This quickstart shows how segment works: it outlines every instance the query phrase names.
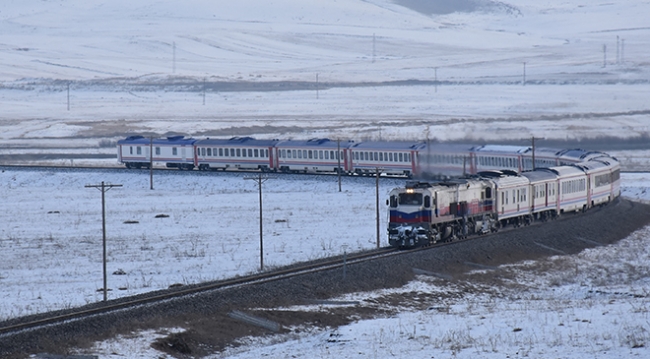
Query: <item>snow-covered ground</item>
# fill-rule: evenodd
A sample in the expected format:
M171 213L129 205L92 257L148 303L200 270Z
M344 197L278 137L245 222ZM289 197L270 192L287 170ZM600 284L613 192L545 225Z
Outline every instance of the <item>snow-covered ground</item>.
M345 2L284 0L260 3L252 0L229 2L195 0L180 6L174 1L94 1L48 2L29 0L4 2L0 7L0 48L4 54L0 69L0 154L15 154L17 149L82 149L112 154L113 147L101 148L100 142L117 139L131 132L164 135L171 132L197 136L249 135L264 138L300 138L323 137L354 139L514 140L531 138L576 139L608 136L631 138L650 134L650 118L646 100L650 95L648 2L586 3L582 1L435 1L463 9L470 3L484 4L478 11L434 14L435 6L426 11L428 1L354 0ZM280 82L275 88L291 89L295 82L308 83L294 91L226 90L220 82L236 86Z
M0 247L4 256L0 271L2 319L100 301L102 284L101 213L100 191L83 186L103 182L124 185L106 192L109 299L168 287L176 283L186 284L259 271L258 193L253 181L245 180L242 174L172 172L154 177L154 190L149 189L149 172L92 172L81 170L62 171L5 169L0 174L0 196L6 200L0 203ZM615 245L587 250L578 255L547 259L564 264L550 266L558 269L537 277L539 263L523 263L502 270L512 273L512 281L528 288L528 292L500 287L497 294L484 288L484 294L461 295L465 290L423 278L395 292L459 292L459 300L445 299L443 312L403 307L403 315L362 322L329 331L282 338L251 339L251 345L227 352L237 357L290 357L317 353L322 357L386 357L390 351L425 358L434 350L443 355L500 355L522 351L534 356L585 352L612 357L637 353L629 343L646 343L650 336L648 309L650 228L644 228ZM335 177L281 176L264 183L264 261L269 267L357 250L375 247L375 191L373 178L343 178L341 193ZM103 343L93 350L103 358L150 357L160 354L148 347L156 333ZM622 174L623 197L650 202L650 174ZM381 227L385 228L385 195L401 180L382 180L380 189ZM387 295L383 292L357 293L338 299L370 303L367 299ZM328 343L333 330L336 336L335 343ZM162 213L169 218L155 218Z

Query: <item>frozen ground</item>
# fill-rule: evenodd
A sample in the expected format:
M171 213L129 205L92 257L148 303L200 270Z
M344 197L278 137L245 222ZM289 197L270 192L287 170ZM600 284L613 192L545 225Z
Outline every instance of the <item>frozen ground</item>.
M168 287L176 282L185 284L254 272L259 269L259 236L257 230L258 193L252 181L243 180L243 175L175 172L154 177L154 190L150 190L148 172L89 172L81 170L61 171L4 169L0 174L0 196L7 200L0 203L0 245L4 259L0 268L2 319L93 302L102 300L101 243L101 192L83 185L104 182L124 185L106 192L109 299ZM335 330L337 340L324 346L332 332L319 332L304 337L272 338L229 353L241 357L257 357L257 353L280 357L316 352L322 357L385 357L390 349L395 353L437 350L441 353L488 354L496 347L495 356L521 350L537 355L568 351L598 353L605 350L611 358L631 350L630 340L648 343L648 274L646 249L650 241L650 229L646 228L612 247L591 249L576 256L555 258L557 271L535 278L544 263L528 263L503 270L528 290L523 293L511 288L500 288L498 294L485 288L468 297L461 295L467 291L459 288L458 300L446 300L443 313L404 306L401 316L357 323ZM362 178L343 178L343 192L339 192L335 177L285 176L264 183L264 253L266 266L277 266L344 252L371 248L376 247L374 179ZM153 341L151 334L101 344L94 350L103 358L150 357L156 353L145 343ZM626 174L622 178L623 197L649 202L650 174ZM449 290L445 284L423 279L400 291L426 293ZM385 227L385 210L383 200L390 189L402 181L382 180L380 189L381 227ZM387 293L357 293L342 300L359 300L368 304L371 297ZM522 335L511 331L515 328L528 328ZM469 279L463 286L482 287ZM595 267L604 275L592 277ZM267 347L271 343L286 340L290 342ZM610 326L615 324L618 332L612 334ZM539 345L553 339L553 346ZM402 349L400 342L413 344ZM163 213L169 218L154 218ZM605 311L612 316L601 317Z
M0 47L5 55L0 66L0 154L4 163L11 162L11 155L36 152L113 154L114 147L101 145L135 132L161 136L172 133L200 136L248 135L265 138L417 139L487 141L530 139L577 139L602 137L637 138L650 133L648 49L650 39L646 16L650 9L649 2L586 3L581 1L423 1L357 0L341 2L284 0L263 3L247 0L224 4L212 1L192 1L180 9L174 1L124 1L46 2L32 0L5 2L0 7Z

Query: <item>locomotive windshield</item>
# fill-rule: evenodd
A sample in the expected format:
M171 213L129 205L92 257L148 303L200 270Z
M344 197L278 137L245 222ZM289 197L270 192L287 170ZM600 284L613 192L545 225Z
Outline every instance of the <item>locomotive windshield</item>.
M421 193L400 193L399 196L399 204L402 205L415 205L419 206L422 205L423 201L423 197Z

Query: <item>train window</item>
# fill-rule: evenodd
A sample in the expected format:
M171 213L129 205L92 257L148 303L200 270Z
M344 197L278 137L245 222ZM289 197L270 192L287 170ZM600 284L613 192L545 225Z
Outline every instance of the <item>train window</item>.
M393 162L393 153L388 153L388 161Z
M237 148L235 151L237 157L241 157L241 149Z
M211 148L207 148L207 156L212 156L212 150Z
M155 149L155 153L156 155L160 155L161 154L161 150L160 147L156 147Z
M174 147L172 149L172 155L176 156L177 154L177 149L178 148Z
M142 151L140 146L137 146L136 148L137 152L137 155L141 155L141 153Z
M265 149L264 152L265 158L269 158L269 156L268 149Z
M253 151L252 149L248 149L248 157L253 157Z
M201 148L201 156L205 157L206 155L206 150L205 148Z
M222 157L223 157L223 148L219 148L219 156Z
M131 145L129 148L130 150L129 151L132 156L133 153L133 148Z
M399 196L399 204L404 205L415 205L419 206L422 205L422 199L423 201L422 194L420 193L400 193Z
M371 154L372 158L371 159L372 161L374 157L374 161L378 161L378 153L376 152L372 153Z
M260 151L258 149L254 149L253 152L255 158L260 157Z
M424 204L425 208L430 208L431 206L430 196L425 196L424 199Z
M383 154L381 151L379 154L379 161L383 161Z
M298 158L297 155L297 151L294 149L295 150L291 150L291 152L293 156L293 158ZM289 156L290 158L292 157L290 156Z
M235 157L235 150L234 148L230 148L229 150L230 154L230 157Z
M402 162L403 160L403 154L401 153L398 154L399 162Z
M314 158L312 156L312 150L309 150L308 153L308 158L310 159Z
M390 199L390 207L395 208L399 205L398 204L397 197L395 196L391 196Z
M324 158L328 160L329 158L329 151L324 151Z
M302 154L302 150L298 150L297 152L298 156L298 158L303 158Z
M302 150L303 154L303 158L306 158L304 159L308 158L307 155L307 150Z
M501 205L504 205L502 204L507 203L506 200L505 193L503 192L501 192L502 196L501 197Z

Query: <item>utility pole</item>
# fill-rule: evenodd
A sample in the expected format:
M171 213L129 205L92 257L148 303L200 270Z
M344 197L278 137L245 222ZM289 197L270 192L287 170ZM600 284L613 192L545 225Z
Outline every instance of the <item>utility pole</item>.
M437 67L435 67L434 70L434 83L435 93L437 93L438 82L437 77Z
M532 140L532 168L534 171L536 166L535 161L535 138L533 135Z
M376 234L377 248L380 248L380 224L379 197L379 186L380 168L377 167L376 170Z
M102 181L100 185L86 185L85 188L95 188L99 189L102 193L101 200L102 198L102 222L103 244L103 301L106 302L107 300L107 273L106 264L107 260L106 239L106 231L105 208L105 193L109 190L114 187L122 187L122 184L106 184Z
M625 39L621 39L621 64L624 64L624 51Z
M616 62L617 66L619 63L620 57L621 59L620 54L621 54L619 50L619 42L618 35L616 35Z
M150 190L152 190L154 189L153 184L153 136L151 136L150 139L150 165L149 163L150 171Z
M341 185L341 158L340 143L340 139L337 139L337 151L338 167L337 171L338 177L338 182L339 192L343 191L342 190Z
M375 33L373 33L373 48L372 59L372 63L375 63L376 47L376 42Z
M263 212L262 189L262 184L272 177L265 176L260 173L255 177L244 177L244 180L251 180L255 181L259 189L259 225L260 247L260 270L264 270L263 251Z

